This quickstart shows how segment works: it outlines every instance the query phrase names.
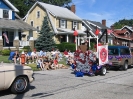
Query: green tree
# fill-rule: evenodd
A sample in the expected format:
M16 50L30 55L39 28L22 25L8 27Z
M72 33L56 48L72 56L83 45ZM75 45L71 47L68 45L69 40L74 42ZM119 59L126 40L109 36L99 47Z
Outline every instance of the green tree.
M33 5L36 1L38 1L50 4L59 6L63 6L69 9L70 9L69 3L73 2L71 1L73 0L9 0L19 11L18 15L22 18L25 16L28 11Z
M49 21L47 16L43 18L45 19L44 20L42 24L41 31L40 31L38 39L36 40L35 47L37 50L45 49L47 51L51 51L54 47L55 49L55 43L53 39L54 34L55 33L51 32L51 30L49 26Z
M115 29L119 29L126 25L129 26L133 26L133 19L128 20L126 19L121 19L123 20L119 20L119 21L114 23L113 25Z

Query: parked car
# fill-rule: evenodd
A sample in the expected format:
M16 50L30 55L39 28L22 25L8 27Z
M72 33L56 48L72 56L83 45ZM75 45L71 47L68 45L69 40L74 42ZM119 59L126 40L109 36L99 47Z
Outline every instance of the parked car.
M111 63L113 67L114 66L124 69L122 70L127 70L128 68L128 66L133 64L133 59L132 55L131 50L129 47L123 46L109 46L108 49L109 53L108 51L109 56L108 54L109 59L109 63Z
M18 93L22 93L28 90L29 86L29 82L30 83L34 80L33 73L33 69L32 71L31 67L27 66L17 65L12 64L0 63L0 79L1 77L0 84L0 90L3 90L10 89L12 93L16 94Z

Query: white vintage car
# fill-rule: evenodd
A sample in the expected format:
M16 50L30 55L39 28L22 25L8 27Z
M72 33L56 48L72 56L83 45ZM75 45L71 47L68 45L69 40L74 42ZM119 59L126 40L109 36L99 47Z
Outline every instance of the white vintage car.
M12 64L0 63L0 80L1 78L0 83L0 90L4 90L9 89L11 90L11 92L16 94L18 93L22 93L26 91L29 87L29 84L34 80L33 73L33 69L32 71L31 67L27 66L17 65Z

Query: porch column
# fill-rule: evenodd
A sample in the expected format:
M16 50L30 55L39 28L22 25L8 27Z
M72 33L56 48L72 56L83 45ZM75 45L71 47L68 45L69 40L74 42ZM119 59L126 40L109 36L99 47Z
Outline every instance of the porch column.
M69 42L69 37L67 33L67 42Z
M14 37L13 46L16 47L16 50L19 50L20 42L19 41L18 30L15 30L14 33Z
M78 47L80 44L80 36L76 36L78 37Z
M3 44L2 33L2 29L0 27L0 50L3 50Z
M34 40L33 35L33 31L29 31L29 45L32 51L34 48Z

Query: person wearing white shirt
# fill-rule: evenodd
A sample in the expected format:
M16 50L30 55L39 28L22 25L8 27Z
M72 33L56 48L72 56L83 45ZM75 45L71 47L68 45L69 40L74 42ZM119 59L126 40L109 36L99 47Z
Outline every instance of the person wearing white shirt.
M35 59L39 58L38 57L38 56L35 50L31 53L32 60L33 62L31 63L34 63Z

